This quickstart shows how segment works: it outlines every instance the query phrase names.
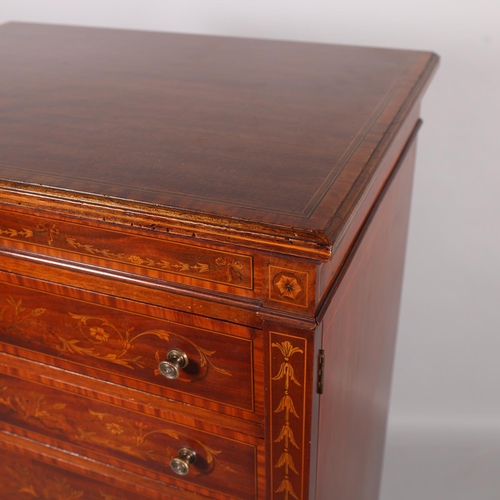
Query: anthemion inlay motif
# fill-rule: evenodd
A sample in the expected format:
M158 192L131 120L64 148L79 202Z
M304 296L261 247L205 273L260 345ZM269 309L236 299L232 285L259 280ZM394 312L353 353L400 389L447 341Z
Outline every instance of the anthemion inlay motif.
M305 384L301 377L304 361L304 349L296 345L298 341L290 342L295 338L273 333L273 338L290 338L290 340L284 340L271 343L271 352L278 350L281 363L277 361L273 365L274 369L272 379L274 425L276 434L272 436L273 440L273 468L280 472L275 476L273 483L274 493L284 500L299 499L302 482L303 444L303 429L302 398L305 388ZM301 342L305 345L304 341L300 338ZM279 421L282 425L276 425Z

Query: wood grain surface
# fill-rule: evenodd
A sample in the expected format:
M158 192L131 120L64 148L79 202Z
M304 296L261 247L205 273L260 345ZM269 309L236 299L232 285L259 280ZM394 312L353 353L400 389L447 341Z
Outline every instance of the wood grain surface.
M138 217L136 224L147 226L140 216L141 208L172 219L211 224L229 235L240 232L239 238L267 239L274 234L295 242L298 247L313 243L323 252L366 188L388 143L424 87L438 60L431 53L312 44L37 25L13 23L0 27L0 113L0 178L26 190L40 190L61 198L70 191L75 200L120 207L123 199ZM158 219L158 228L167 222Z
M377 500L379 491L395 343L398 321L401 290L416 144L414 139L407 146L397 168L355 246L331 292L331 303L324 313L322 346L325 355L324 390L320 400L317 466L317 500Z
M103 29L10 23L0 27L0 467L0 498L197 500L376 500L378 495L409 210L416 137L420 124L420 102L439 59L427 52ZM190 361L175 381L162 378L158 365L172 348L184 350ZM187 477L177 476L168 465L182 445L195 449L200 456Z
M91 302L91 298L103 302L103 298L75 289L58 287L57 294L50 290L40 291L44 284L33 280L24 279L25 286L1 284L0 309L0 333L3 344L21 349L26 357L43 357L47 363L139 388L174 399L224 411L244 411L253 419L257 419L255 397L254 361L262 366L258 348L254 351L254 343L262 344L257 332L250 329L221 324L219 331L206 328L200 320L197 326L190 326L178 321L161 319L145 314L144 305L137 314L109 304L104 305ZM176 348L186 353L190 362L175 381L164 378L158 369L159 363L165 360L170 349ZM259 414L263 405L258 404Z
M252 445L165 421L99 402L38 384L27 382L22 378L0 375L0 427L4 430L17 433L29 438L125 469L168 484L172 484L193 491L205 489L223 493L231 498L246 499L255 499L256 472L255 468L257 449ZM186 445L197 452L197 459L186 477L180 478L174 474L170 467L170 461L177 456L178 450Z
M25 453L17 453L4 450L0 450L1 461L0 466L0 479L1 485L0 500L30 500L34 498L46 500L60 499L75 500L79 499L92 500L142 500L147 497L138 497L137 493L121 489L102 481L91 480L87 477L66 471L51 464L47 464L27 457Z

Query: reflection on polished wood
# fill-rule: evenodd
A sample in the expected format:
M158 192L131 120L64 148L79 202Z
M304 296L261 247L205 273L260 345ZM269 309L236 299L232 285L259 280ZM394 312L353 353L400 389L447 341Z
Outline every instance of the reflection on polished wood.
M0 498L201 500L376 500L378 495L417 135L420 124L420 101L439 60L432 53L316 44L10 23L0 27L0 401Z

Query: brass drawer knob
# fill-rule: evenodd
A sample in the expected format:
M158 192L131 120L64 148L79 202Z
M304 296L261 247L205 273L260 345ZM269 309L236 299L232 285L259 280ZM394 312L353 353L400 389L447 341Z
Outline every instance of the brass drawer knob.
M158 368L161 374L165 377L169 379L178 379L180 372L180 370L184 368L188 365L189 361L188 357L183 351L176 349L171 349L167 354L167 359L159 363Z
M190 465L196 461L197 455L195 451L187 447L181 447L178 452L178 456L171 460L170 464L171 468L175 474L179 475L184 476L188 474L190 470Z

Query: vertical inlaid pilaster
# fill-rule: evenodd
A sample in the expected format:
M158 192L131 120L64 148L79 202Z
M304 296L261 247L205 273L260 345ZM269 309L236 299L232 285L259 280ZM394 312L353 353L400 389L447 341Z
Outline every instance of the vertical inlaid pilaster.
M306 435L306 404L307 342L303 338L270 331L269 344L271 365L270 378L270 442L271 478L272 498L278 500L289 500L293 499L302 500L304 496L304 486Z

